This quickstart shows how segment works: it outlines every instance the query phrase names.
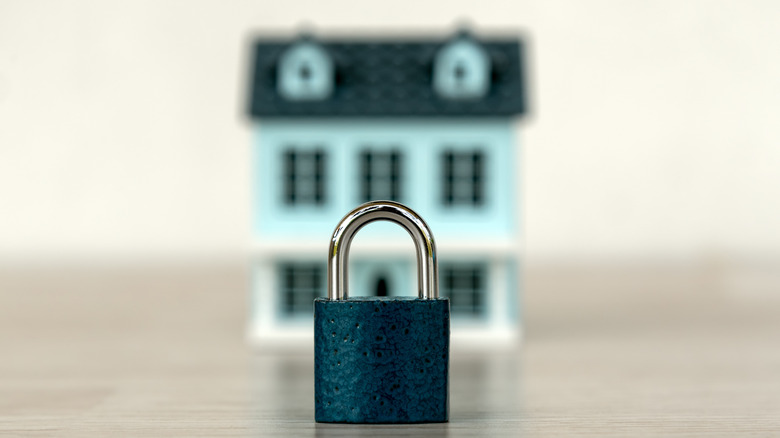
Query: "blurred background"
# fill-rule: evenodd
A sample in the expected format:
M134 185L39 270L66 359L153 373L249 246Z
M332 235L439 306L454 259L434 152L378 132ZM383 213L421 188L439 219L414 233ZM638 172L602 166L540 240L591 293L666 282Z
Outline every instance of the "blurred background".
M521 354L482 356L453 351L451 387L452 435L468 427L516 436L520 427L558 436L584 426L619 435L677 431L778 431L780 357L777 353L780 290L780 3L767 0L739 1L418 1L76 1L4 0L0 2L0 352L0 430L106 435L128 428L188 436L266 430L258 435L328 436L313 425L313 362L306 354L293 359L250 354L246 339L251 241L251 125L247 111L252 42L256 35L296 36L302 28L316 35L450 35L465 22L477 33L519 35L525 42L530 112L514 126L521 150L519 176L522 214L524 343Z
M242 1L92 2L3 1L0 5L0 263L13 265L170 260L243 260L250 236L250 123L246 114L250 42L255 33L294 35L304 26L320 34L424 32L448 36L463 21L477 30L515 32L527 39L531 113L517 125L523 156L522 182L525 247L528 263L641 261L684 263L728 263L735 260L780 260L780 130L775 119L780 112L780 54L775 43L780 37L780 6L770 1L683 1L642 2L592 1L377 2L317 1L259 2Z

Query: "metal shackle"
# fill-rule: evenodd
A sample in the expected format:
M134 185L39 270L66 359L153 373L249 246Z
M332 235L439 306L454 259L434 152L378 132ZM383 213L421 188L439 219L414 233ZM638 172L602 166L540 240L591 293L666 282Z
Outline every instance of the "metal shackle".
M415 243L418 269L418 296L422 299L438 299L438 262L434 240L431 230L422 218L415 212L409 208L399 203L391 201L372 201L361 205L347 214L339 223L335 229L330 243L328 257L328 298L332 300L342 300L348 298L348 258L351 242L357 231L370 222L386 220L399 224L409 233Z

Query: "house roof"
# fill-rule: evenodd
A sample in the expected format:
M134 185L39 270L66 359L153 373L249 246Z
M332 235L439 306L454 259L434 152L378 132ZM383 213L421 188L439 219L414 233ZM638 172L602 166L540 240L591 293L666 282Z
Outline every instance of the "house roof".
M283 53L300 39L280 40L258 39L254 46L253 72L251 77L249 109L250 116L261 118L279 117L290 118L321 117L486 117L522 115L526 110L526 100L522 42L517 39L480 39L475 39L485 50L491 61L491 81L489 90L485 96L471 100L447 99L436 94L432 86L433 61L437 51L453 39L387 40L315 40L333 59L335 66L334 90L325 100L286 100L277 92L277 64Z

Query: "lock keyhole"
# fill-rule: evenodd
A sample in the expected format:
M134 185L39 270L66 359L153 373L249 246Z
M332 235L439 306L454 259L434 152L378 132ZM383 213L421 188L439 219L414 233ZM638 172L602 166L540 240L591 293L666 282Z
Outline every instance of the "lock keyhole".
M388 284L389 282L385 275L381 275L377 277L376 284L376 291L375 295L379 297L384 297L388 296L388 290L389 288Z

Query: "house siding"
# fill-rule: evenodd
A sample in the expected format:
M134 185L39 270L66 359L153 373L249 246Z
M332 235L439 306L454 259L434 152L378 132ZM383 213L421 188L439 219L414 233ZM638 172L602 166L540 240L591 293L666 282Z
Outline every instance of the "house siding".
M437 238L464 237L510 237L516 233L516 216L514 171L516 147L511 123L507 120L453 120L449 121L355 120L268 120L258 127L254 139L254 209L253 232L257 238L327 238L342 215L361 203L359 155L368 146L383 150L399 150L403 157L400 201L419 212L431 226ZM288 146L326 150L326 201L320 205L290 205L283 200L285 171L282 165L282 156ZM483 201L481 207L445 206L442 202L442 171L439 159L445 150L469 151L478 147L485 151ZM392 224L375 224L366 233L378 236L393 236Z

